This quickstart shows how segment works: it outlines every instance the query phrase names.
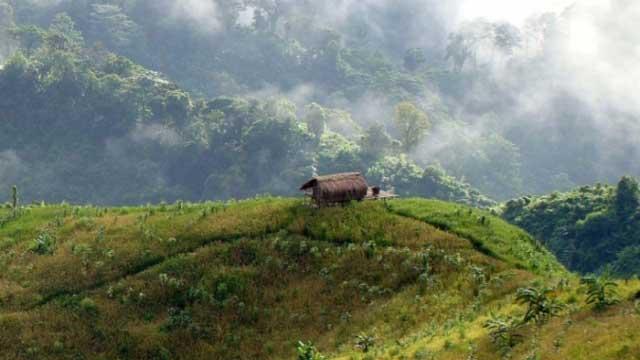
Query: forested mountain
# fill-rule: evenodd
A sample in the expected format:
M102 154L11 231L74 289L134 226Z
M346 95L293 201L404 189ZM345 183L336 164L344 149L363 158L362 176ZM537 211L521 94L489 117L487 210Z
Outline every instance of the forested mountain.
M638 149L629 134L636 134L638 109L623 85L636 72L591 75L584 60L610 69L623 68L617 61L635 39L618 35L632 19L634 4L618 1L604 12L577 5L561 13L533 17L523 26L485 20L454 22L458 1L382 1L202 0L0 0L0 58L5 64L1 75L3 131L0 153L0 187L18 182L27 200L121 203L165 200L239 197L261 193L290 194L301 179L315 173L357 169L403 194L428 195L480 205L492 204L481 193L500 201L530 193L539 194L590 183L615 181L623 173L640 175L637 164L630 160ZM584 56L585 42L569 30L587 23L598 37L593 41L612 50ZM432 177L444 178L435 189L428 186ZM606 18L620 19L608 27Z
M527 230L538 238L544 240L545 245L570 269L584 273L609 271L619 276L628 278L640 274L640 217L639 213L640 195L637 181L629 177L623 177L616 187L606 185L586 186L564 193L556 193L540 197L525 197L507 202L503 207L503 218Z
M0 107L3 111L0 140L4 147L1 153L2 184L18 183L25 200L34 200L109 203L130 203L182 199L217 199L240 198L265 193L294 195L299 184L314 174L358 170L366 173L372 182L395 188L398 193L431 196L482 206L493 205L491 201L469 186L447 175L439 166L420 167L404 153L431 124L426 114L410 102L399 103L393 116L398 128L403 130L402 141L391 138L381 124L362 129L347 112L312 103L299 111L294 103L282 97L271 97L262 99L221 97L209 100L191 95L159 74L101 48L87 48L85 39L69 16L60 13L46 30L38 27L20 27L11 29L12 34L24 46L5 63L0 73Z

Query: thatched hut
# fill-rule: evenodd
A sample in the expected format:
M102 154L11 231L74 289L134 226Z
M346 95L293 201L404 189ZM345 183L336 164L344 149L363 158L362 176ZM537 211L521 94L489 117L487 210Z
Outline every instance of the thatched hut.
M319 206L325 205L346 203L352 201L361 201L368 195L369 188L366 180L362 174L357 172L346 173L315 177L303 184L300 190L306 192L314 201Z

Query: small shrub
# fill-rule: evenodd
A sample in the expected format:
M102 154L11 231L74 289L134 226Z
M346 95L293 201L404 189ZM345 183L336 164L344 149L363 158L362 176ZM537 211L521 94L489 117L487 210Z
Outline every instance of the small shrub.
M63 352L65 348L64 344L62 341L56 340L53 345L53 349L54 353L58 353L58 354Z
M315 347L312 342L305 343L301 341L299 341L296 346L297 356L297 360L324 360L326 359Z
M500 317L492 314L492 317L483 324L484 328L488 329L492 343L498 347L502 354L506 354L517 344L522 341L522 335L518 332L522 323L511 317Z
M217 276L212 283L212 286L210 291L216 301L220 303L224 303L233 296L241 297L248 285L247 280L240 274L232 274L222 274Z
M37 254L42 255L49 255L53 253L55 249L55 240L54 236L47 232L41 232L33 241L29 249L31 251Z
M550 318L557 315L562 310L564 306L555 299L551 298L550 295L554 292L548 288L530 288L521 288L517 290L516 298L519 303L527 305L527 310L523 319L522 323L526 324L532 321L538 324L541 324L545 322Z
M163 326L163 330L168 331L173 331L179 329L184 329L189 328L192 324L193 320L191 314L187 309L183 309L171 308L169 311L169 316L166 322Z
M77 222L76 227L77 229L82 230L89 231L93 229L96 225L95 221L91 218L87 217L81 217Z
M363 333L357 336L356 337L355 346L359 349L364 353L368 353L371 348L375 345L375 339L373 336L369 335Z
M581 283L586 287L587 293L587 304L594 305L596 310L601 311L612 305L619 303L619 300L617 292L617 284L609 279L606 275L598 277L592 276L588 276L581 279Z
M98 308L95 302L90 298L86 297L79 302L80 309L87 314L92 315L96 315L98 312Z

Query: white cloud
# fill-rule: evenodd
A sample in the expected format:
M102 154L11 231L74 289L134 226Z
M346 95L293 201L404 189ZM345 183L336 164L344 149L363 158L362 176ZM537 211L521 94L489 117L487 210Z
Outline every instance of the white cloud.
M217 5L214 0L175 0L171 8L171 14L177 18L189 21L193 21L198 28L207 32L216 32L222 29Z
M528 18L533 15L549 12L560 12L577 0L537 0L533 1L513 0L463 0L460 5L457 20L460 22L466 21L481 17L491 21L505 21L513 24L520 25Z
M151 142L157 143L164 146L174 146L179 144L182 140L181 136L173 129L160 124L152 124L146 125L142 124L138 124L134 130L130 134L131 139L136 143L142 143L140 144Z

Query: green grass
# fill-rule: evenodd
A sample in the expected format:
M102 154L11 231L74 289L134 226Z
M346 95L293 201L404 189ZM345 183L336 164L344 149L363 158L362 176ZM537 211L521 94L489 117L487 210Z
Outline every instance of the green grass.
M102 359L131 358L168 359L293 359L297 341L311 341L330 359L410 359L414 358L465 359L473 347L478 359L495 359L498 353L481 325L491 311L520 316L523 308L513 302L516 289L533 283L554 285L563 276L571 283L557 294L566 302L581 303L585 297L576 280L525 233L486 213L451 204L417 199L358 203L336 208L312 209L295 199L261 198L237 202L165 205L122 208L75 207L67 205L23 208L19 217L0 225L0 358L39 359L83 358ZM595 323L607 330L611 342L629 328L611 326L633 307L625 300L609 313L596 314L585 306L574 305L561 316L574 322L575 327L562 333L560 320L554 320L540 330L538 344L521 344L512 351L519 356L535 350L550 356L552 350L570 357L576 354L580 331ZM633 338L615 343L612 353L601 351L602 359L617 359L622 354L636 351ZM354 336L362 334L374 336L375 344L366 356L354 347ZM33 251L34 239L43 232L53 240L48 252ZM632 282L620 289L626 300L635 290L637 284ZM566 345L561 352L551 345L561 332ZM606 334L594 329L591 334L600 340ZM636 324L632 314L627 322Z
M517 227L509 224L498 217L494 216L489 212L460 205L436 200L418 199L409 199L390 203L390 210L401 215L424 221L434 226L470 240L479 251L538 274L551 274L562 273L564 269L554 256L537 241L524 231Z

